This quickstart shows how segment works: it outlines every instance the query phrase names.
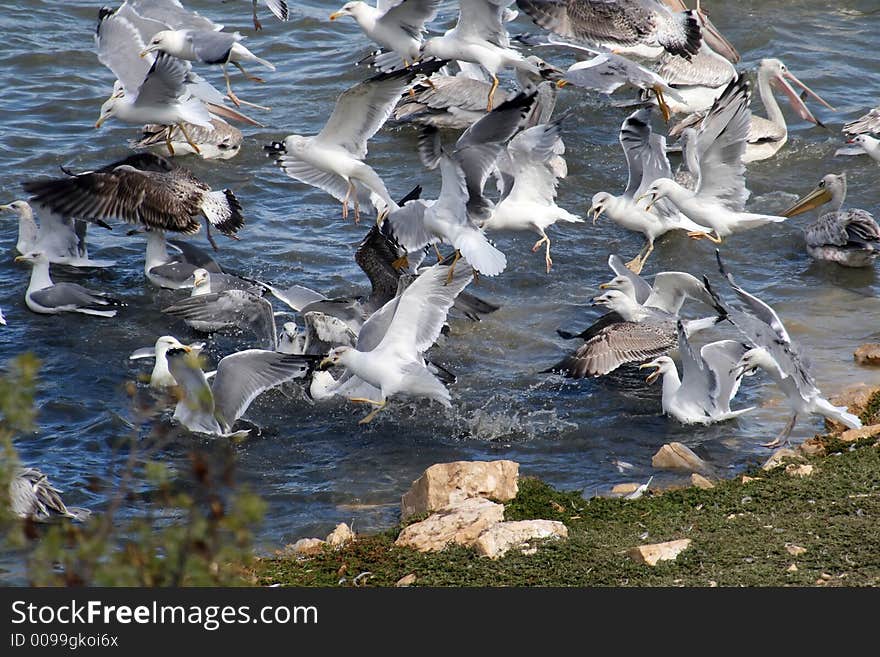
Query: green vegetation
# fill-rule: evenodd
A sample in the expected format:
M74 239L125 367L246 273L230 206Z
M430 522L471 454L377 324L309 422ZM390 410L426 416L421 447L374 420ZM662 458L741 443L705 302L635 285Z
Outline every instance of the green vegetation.
M225 586L254 584L249 573L253 564L252 529L262 519L265 504L256 496L234 487L234 450L227 450L219 464L196 446L190 452L190 472L176 473L154 458L168 443L169 437L155 431L148 440L133 435L120 437L119 444L128 453L123 466L106 474L104 481L96 477L94 486L113 487L107 503L82 524L64 520L45 524L15 517L9 512L9 482L19 462L12 440L33 428L38 362L28 355L16 358L0 377L0 527L0 547L16 549L27 563L28 578L31 585L126 586ZM158 414L160 399L134 406L134 412L149 420ZM117 513L123 504L127 505L132 520L121 522Z
M514 520L540 518L563 521L569 528L569 541L547 542L534 555L510 554L495 562L472 551L461 547L425 555L393 546L401 527L377 535L361 537L338 552L327 548L315 558L305 559L284 555L261 561L255 571L260 582L304 586L350 585L357 574L369 572L358 584L388 586L412 572L419 586L809 586L820 585L863 586L880 585L880 452L875 437L850 446L838 443L840 451L806 459L815 467L812 476L800 478L785 473L785 468L748 473L757 479L744 484L741 479L717 482L714 489L686 488L662 492L631 501L605 498L583 499L578 492L560 492L535 479L522 479L518 496L506 505L505 519ZM674 561L660 562L655 568L635 563L626 553L634 546L690 537L693 544Z

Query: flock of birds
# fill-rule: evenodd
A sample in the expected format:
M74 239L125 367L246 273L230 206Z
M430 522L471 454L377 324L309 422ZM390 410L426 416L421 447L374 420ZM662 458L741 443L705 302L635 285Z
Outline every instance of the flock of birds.
M494 231L532 232L548 273L552 269L550 226L585 220L556 204L557 187L567 174L563 138L570 113L554 114L557 97L566 86L609 94L624 86L639 90L633 110L622 122L619 139L630 173L622 193L596 192L587 213L594 223L603 215L646 238L643 250L628 262L614 253L607 260L613 276L592 303L609 311L584 331L558 333L583 344L546 371L574 378L607 376L627 368L651 369L647 382L662 378L662 411L683 424L722 422L752 410L730 408L743 377L763 369L784 392L793 415L771 446L787 441L798 417L814 413L856 428L860 419L824 399L801 352L774 309L738 285L716 249L719 269L738 303L728 303L708 278L672 271L640 276L658 238L673 230L720 245L730 234L751 230L830 203L832 208L804 230L809 256L851 267L870 267L880 251L880 230L868 211L844 208L846 177L831 174L780 216L747 211L746 163L773 157L787 142L786 122L772 89L782 90L801 118L819 124L804 102L809 96L834 109L776 59L762 59L755 78L767 118L751 113L752 84L734 67L740 57L699 6L688 10L680 0L515 0L460 0L457 23L444 33L428 32L441 0L379 0L377 6L350 1L329 16L332 21L352 18L377 49L358 63L375 72L339 95L324 128L315 135L292 135L264 147L282 172L301 183L319 188L340 202L343 219L372 219L354 258L371 283L368 295L336 299L298 285L283 290L267 282L226 273L212 254L166 234L194 235L203 225L216 251L212 230L233 238L245 225L243 208L231 189L214 190L171 158L191 154L214 160L234 157L242 147L242 132L231 124L260 125L241 108L265 109L233 93L229 64L251 81L261 81L243 66L276 67L241 44L243 38L173 0L126 0L120 7L99 9L95 40L98 58L117 78L94 127L113 119L144 127L135 154L101 168L23 183L29 197L0 207L19 216L18 260L32 266L24 302L34 313L113 317L124 303L104 291L51 280L51 266L98 268L115 264L88 256L86 227L121 219L146 235L145 276L154 285L190 293L161 311L203 334L232 331L252 333L260 344L221 358L214 372L205 372L199 354L205 343L186 344L167 334L130 357L155 359L148 386L172 393L173 419L195 434L240 437L236 424L256 397L274 386L297 386L317 402L339 397L369 406L368 423L397 395L426 399L450 408L454 375L425 355L443 332L451 309L475 321L499 307L465 290L476 277L502 275L508 259L488 237ZM396 201L367 159L369 140L390 120L419 129L419 155L427 170L440 169L438 198L422 200L420 187ZM11 489L20 515L82 517L65 507L44 475L22 468ZM851 141L840 154L865 153L880 161L880 107L844 128ZM738 336L693 347L695 333L726 322ZM525 50L568 52L578 60L565 70ZM508 25L522 13L534 22L538 33L509 36ZM222 68L225 95L200 76L210 65ZM273 297L299 318L276 329ZM703 306L706 317L686 321L679 313L688 300ZM288 17L284 0L265 1L282 21ZM658 112L678 146L653 129ZM505 71L513 71L517 88L504 90L498 80ZM681 151L681 165L674 171L667 153Z

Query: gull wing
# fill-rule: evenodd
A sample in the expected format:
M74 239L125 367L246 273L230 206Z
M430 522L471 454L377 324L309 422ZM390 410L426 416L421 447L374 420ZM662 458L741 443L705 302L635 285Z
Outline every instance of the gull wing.
M363 159L367 153L367 141L381 128L392 112L401 94L406 90L418 71L412 67L388 72L382 72L351 87L338 96L334 109L325 126L314 139L325 144L342 147L359 159Z
M450 267L442 263L437 263L419 275L402 294L390 325L377 350L386 349L418 356L431 347L440 334L448 313L454 302L456 297L473 279L473 272L471 268L460 263L453 271L449 280Z
M111 299L102 293L93 291L74 283L60 282L46 288L32 292L30 296L37 304L49 308L99 308L113 305L120 305L118 301Z
M316 362L316 358L299 355L281 354L277 352L258 349L249 349L226 356L219 361L216 374L213 380L212 389L217 418L229 428L241 417L256 397L271 388L291 380L305 378Z
M211 293L185 298L163 309L162 312L185 320L205 322L222 322L231 327L236 326L250 329L274 347L277 339L273 308L267 300L242 290L229 289L218 293Z
M698 177L696 192L699 196L716 200L736 211L742 210L749 195L745 182L745 167L742 158L746 148L751 119L749 83L744 76L738 76L731 81L703 120L697 138Z
M199 30L187 30L186 39L191 45L196 56L200 61L212 64L225 62L229 56L230 50L239 39L234 33Z
M153 32L150 36L157 31L165 29L176 29L220 30L224 27L198 14L185 8L178 0L127 0L120 9L121 13L127 6L133 14L139 17L144 21L164 25Z
M749 347L735 340L720 340L703 346L700 352L701 358L707 368L712 374L714 386L709 392L718 412L730 412L730 402L738 391L742 377L735 376L732 371Z
M146 77L155 59L153 55L143 58L139 56L140 51L145 47L145 43L136 27L127 19L104 7L100 12L95 37L96 50L100 63L110 69L122 85L126 95L134 96Z
M425 30L425 24L433 19L442 0L404 0L398 4L387 9L378 20L379 23L399 26L414 38L418 39Z
M644 304L653 292L652 286L643 278L630 270L620 256L614 254L610 254L608 260L608 264L616 276L620 276L628 278L633 285L635 291L636 301L640 304Z
M390 223L394 237L407 251L414 251L420 249L429 244L437 242L438 238L428 231L425 224L425 213L429 206L427 202L422 200L415 200L407 203L399 209L392 212L386 219ZM463 174L461 180L461 192L462 198L466 193L463 183ZM441 187L441 199L443 196L443 187Z
M522 131L511 140L507 148L514 183L509 195L512 201L523 200L533 200L548 206L553 204L556 197L557 178L550 160L556 156L561 140L561 121L566 117L562 116L551 123L542 124Z
M167 353L168 367L182 394L173 416L191 431L199 431L211 434L221 432L215 417L215 402L211 387L201 367L199 358L181 349L169 349Z
M484 40L501 47L509 47L509 37L504 22L504 15L506 9L514 0L460 0L459 4L460 10L458 20L454 29L457 35L461 38L479 41Z
M137 96L137 103L148 105L162 105L175 103L185 90L184 84L191 68L189 63L163 52L159 52L138 91ZM205 122L209 122L209 118L205 117ZM207 117L207 110L203 111Z
M660 135L653 134L650 124L650 108L642 108L631 114L621 125L619 140L624 151L629 171L627 185L623 195L628 198L634 199L646 191L655 180L662 177L671 177L671 166L666 155L665 138Z

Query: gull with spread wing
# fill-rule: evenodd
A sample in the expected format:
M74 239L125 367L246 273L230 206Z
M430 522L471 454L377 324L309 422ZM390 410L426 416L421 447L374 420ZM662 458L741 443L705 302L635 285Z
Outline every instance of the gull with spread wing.
M731 274L726 271L719 253L716 249L716 256L720 269L746 310L738 310L725 304L705 279L707 289L715 298L718 309L747 339L753 347L744 353L734 368L738 375L761 368L767 373L785 395L793 413L791 418L776 439L764 445L768 447L775 447L787 442L799 416L817 414L851 428L859 428L863 425L858 417L848 412L847 408L834 406L822 396L810 371L809 365L798 346L794 343L777 313L767 304L738 285Z

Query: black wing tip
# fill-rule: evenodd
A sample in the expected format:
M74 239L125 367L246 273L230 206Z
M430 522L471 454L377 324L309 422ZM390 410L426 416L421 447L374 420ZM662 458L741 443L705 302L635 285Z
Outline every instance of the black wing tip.
M230 189L227 188L222 190L229 208L230 214L229 218L214 225L222 234L232 237L244 226L245 222L241 204L235 195Z
M100 34L100 27L104 20L115 14L116 10L106 6L102 6L99 10L98 14L98 18L96 28L96 34Z
M422 186L420 184L416 184L414 188L398 201L398 205L402 206L410 201L419 199L423 190Z
M674 55L678 55L689 61L700 49L702 42L702 29L700 20L696 10L688 10L679 14L684 33L684 42L678 41L669 41L662 44L667 51Z

